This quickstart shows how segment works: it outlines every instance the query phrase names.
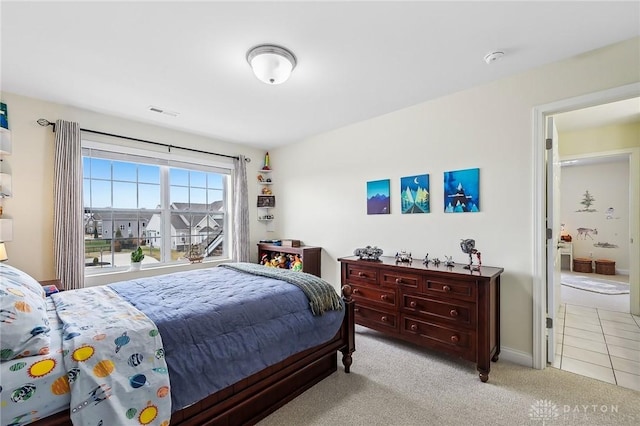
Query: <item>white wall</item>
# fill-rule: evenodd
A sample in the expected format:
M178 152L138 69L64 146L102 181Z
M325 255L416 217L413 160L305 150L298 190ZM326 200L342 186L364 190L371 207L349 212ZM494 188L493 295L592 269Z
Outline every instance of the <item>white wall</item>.
M338 257L351 255L354 248L369 244L380 246L388 255L403 249L413 253L414 257L452 255L457 262L466 260L458 245L461 238L474 238L485 265L505 267L502 281L501 328L503 348L528 356L532 355L533 187L533 107L559 100L640 81L640 46L638 38L489 84L454 94L329 132L271 152L278 206L277 236L301 239L307 244L323 246L322 276L337 285L340 281ZM481 212L466 214L444 214L442 196L443 171L480 167ZM399 213L399 177L430 173L432 202L430 214L404 215ZM392 215L366 215L366 181L391 178Z
M565 224L565 229L572 237L574 257L615 260L617 269L628 274L629 264L629 169L628 159L622 161L563 167L561 175L561 222ZM589 209L595 212L584 212L585 206L581 204L587 190L594 200ZM577 228L595 229L598 234L578 235ZM607 243L618 247L606 248L596 245L599 243ZM607 214L607 209L611 207L615 209L611 214Z

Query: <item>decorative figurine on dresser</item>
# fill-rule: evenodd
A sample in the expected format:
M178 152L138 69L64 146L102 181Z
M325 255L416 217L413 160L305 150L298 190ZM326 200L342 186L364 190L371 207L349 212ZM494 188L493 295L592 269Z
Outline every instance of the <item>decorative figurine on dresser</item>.
M411 253L407 253L406 251L400 251L402 252L397 252L395 256L396 262L397 263L412 263L412 257Z
M483 266L477 270L464 269L464 264L453 264L445 268L438 267L440 261L436 258L431 261L409 263L396 261L395 257L381 255L377 262L364 261L357 256L339 258L341 265L341 285L351 285L353 291L352 296L356 304L355 315L356 323L413 343L449 354L476 363L481 382L487 382L489 375L491 361L497 362L500 351L500 277L504 268ZM452 260L448 256L447 265Z
M368 245L364 248L356 248L354 251L354 256L358 256L362 260L377 260L383 254L383 250L378 248L377 246L372 247Z
M464 268L474 271L479 271L481 264L481 254L475 247L475 240L471 239L463 239L460 243L461 250L469 256L469 261L468 265L464 266ZM473 255L476 255L478 262L478 266L473 266Z

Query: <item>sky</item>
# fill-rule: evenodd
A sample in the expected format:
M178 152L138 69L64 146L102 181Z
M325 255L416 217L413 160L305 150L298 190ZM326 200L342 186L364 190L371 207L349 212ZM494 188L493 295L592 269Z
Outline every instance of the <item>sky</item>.
M83 157L83 167L84 187L83 194L85 207L101 208L156 209L161 203L160 179L162 166L141 164L88 157ZM176 168L169 168L170 196L170 202L207 204L222 199L224 175Z

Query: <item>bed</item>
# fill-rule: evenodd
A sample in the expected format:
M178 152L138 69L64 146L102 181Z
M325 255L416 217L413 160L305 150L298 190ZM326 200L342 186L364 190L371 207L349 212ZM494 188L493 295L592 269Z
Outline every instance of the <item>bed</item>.
M306 282L309 274L280 270L249 264L229 264L220 267L127 281L97 288L63 292L45 298L32 282L19 290L29 297L37 322L47 323L30 329L32 338L49 338L45 350L42 341L31 342L31 348L12 347L13 357L5 350L4 335L9 325L3 321L2 402L2 424L71 425L70 416L79 416L75 411L86 412L97 426L104 412L95 410L118 411L122 418L117 423L169 425L187 425L255 423L337 370L337 351L341 352L345 371L349 372L354 350L354 307L349 286L342 287L343 297L339 298L333 289L320 291L315 282ZM19 297L5 290L26 278L4 280L6 273L21 273L2 264L3 289L16 303ZM78 378L92 375L94 382L81 384ZM140 396L145 403L137 403L126 391ZM40 401L48 393L55 395L55 401ZM22 380L9 382L8 375L21 376ZM3 310L8 302L3 296ZM123 378L126 384L116 383Z

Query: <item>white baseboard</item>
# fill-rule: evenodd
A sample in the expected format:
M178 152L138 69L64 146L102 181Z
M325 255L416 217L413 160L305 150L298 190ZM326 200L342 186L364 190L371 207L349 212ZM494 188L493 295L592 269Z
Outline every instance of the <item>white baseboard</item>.
M533 367L533 359L532 354L505 347L503 346L500 351L499 359L511 362L528 367Z
M627 269L616 269L615 271L617 275L624 275L629 276L629 270Z

